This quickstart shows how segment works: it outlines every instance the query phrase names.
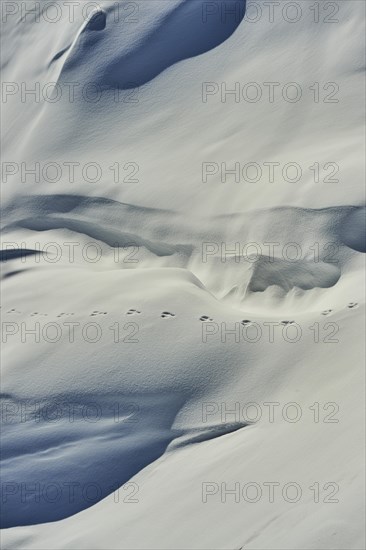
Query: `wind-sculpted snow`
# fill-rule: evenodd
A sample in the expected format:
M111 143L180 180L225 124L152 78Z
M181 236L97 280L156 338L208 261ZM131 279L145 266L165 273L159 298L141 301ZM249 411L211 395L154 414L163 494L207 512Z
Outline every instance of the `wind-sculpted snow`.
M363 177L364 130L363 126L364 2L271 2L235 0L101 0L99 8L83 12L84 2L76 2L74 19L62 0L56 0L62 16L52 24L44 18L56 8L42 2L41 13L5 15L2 66L5 88L2 151L5 175L2 196L2 353L1 372L2 490L1 535L3 550L174 549L360 550L365 547L363 532L364 367L365 297L364 287L365 219ZM98 167L100 178L85 178L86 166ZM10 3L10 10L33 5L34 1ZM274 499L268 499L268 483L274 483ZM301 498L290 499L295 483ZM59 177L52 178L52 167L59 167Z
M117 490L139 471L162 455L170 442L180 433L172 428L174 418L179 409L179 397L162 393L137 395L124 396L120 393L106 395L70 392L50 398L45 395L41 400L4 398L1 405L10 411L22 408L29 413L28 421L16 424L12 423L4 429L2 444L2 483L10 485L12 481L19 479L27 486L31 486L36 478L40 486L50 486L50 499L52 488L61 487L66 488L92 486L97 488L97 497L90 492L90 503L81 492L74 489L72 500L69 490L65 490L52 507L43 499L37 504L32 495L20 499L18 493L7 499L7 506L2 515L1 528L60 520L76 513ZM94 413L102 410L103 417L96 422ZM63 409L63 418L57 419L57 413ZM58 405L58 411L54 409L56 401ZM56 419L50 420L56 411ZM37 413L42 420L37 421ZM91 416L88 420L85 411Z
M240 235L240 242L252 242L257 247L271 240L282 247L292 242L304 252L301 258L287 259L277 252L271 257L263 253L256 256L254 264L239 253L233 253L223 259L220 253L219 240L215 241L216 218L206 220L207 227L206 231L207 241L203 237L201 227L196 233L191 230L189 241L182 223L175 224L179 214L168 210L148 208L99 197L90 197L78 195L20 196L15 203L10 203L4 208L2 217L4 234L11 236L12 232L21 229L28 230L35 239L38 232L52 232L57 236L57 230L72 232L78 239L82 236L91 238L109 248L137 247L141 254L145 251L152 254L151 266L166 265L189 268L200 279L204 280L209 289L218 296L235 296L235 300L240 303L251 293L262 292L275 286L285 295L295 288L302 291L332 287L340 280L343 265L353 251L362 252L364 211L362 207L345 206L318 210L284 207L254 212L245 216L234 214L229 218L236 221L236 235ZM308 243L310 234L316 235L319 247L324 249L318 260L314 262L314 252ZM216 254L207 254L206 265L196 262L204 256L206 245L208 251L214 245ZM4 259L21 257L21 251L5 251ZM148 218L151 229L150 234L157 237L148 239L143 228ZM296 218L297 228L287 232ZM161 241L157 235L166 234L166 242ZM25 254L37 253L28 249ZM230 238L228 242L236 242ZM173 233L174 242L170 237Z
M315 266L313 260L301 260L295 263L281 259L272 259L264 256L258 259L253 269L251 279L247 289L252 292L263 292L269 287L275 285L288 292L295 287L305 290L312 289L316 287L325 288L330 287L335 285L341 276L341 272L339 267L330 263L322 262L318 262Z
M339 229L339 235L342 242L351 248L359 252L366 253L366 207L360 207L350 212Z
M6 360L11 369L3 389L2 407L7 412L2 442L2 480L7 485L20 478L26 487L35 479L43 486L55 484L62 487L72 484L84 486L96 483L99 489L97 501L116 490L142 469L162 455L171 441L185 433L185 438L180 445L219 436L242 426L220 425L215 429L204 426L191 436L189 423L184 431L173 427L174 420L185 404L218 383L222 375L229 381L227 369L212 371L211 353L207 354L201 339L199 313L207 309L224 310L191 274L183 270L154 270L149 272L151 284L145 288L143 274L129 271L111 273L109 277L102 276L107 288L101 295L95 291L100 282L100 275L85 279L85 275L63 274L62 270L54 275L64 287L62 302L63 308L70 313L63 316L57 311L61 296L53 293L53 283L47 283L47 272L41 288L33 293L33 309L42 309L39 313L31 313L32 320L45 324L56 321L65 328L68 322L87 324L96 315L87 311L89 304L102 304L106 314L97 318L104 336L97 346L79 340L72 345L66 332L59 343L52 347L52 356L49 355L49 342L23 342L23 351L38 367L29 369L24 355L19 356L11 345L7 347ZM83 494L76 492L72 503L66 490L53 507L43 499L37 504L31 495L24 500L18 492L8 498L6 512L2 517L2 526L7 527L52 521L69 516L95 503L95 499L88 503ZM126 308L135 301L140 305L138 321L127 326L136 327L137 336L117 344L110 329L115 321L124 327L128 320L127 315L138 310ZM29 324L29 303L18 295L13 308L5 310L3 317L7 323ZM176 324L169 327L156 314L161 299L177 312ZM85 286L87 280L90 289L77 304L69 300L67 289ZM183 306L184 302L194 303L196 322L186 331L187 313ZM171 349L166 349L166 342L177 330L182 331L181 342ZM189 366L181 366L182 351L190 355ZM28 283L32 288L39 276L30 272ZM47 296L47 313L39 306L43 296ZM64 345L72 352L68 358L65 354ZM95 410L100 410L101 417L95 420ZM116 296L110 294L110 288L115 288ZM126 327L124 337L131 333ZM223 349L215 352L222 356ZM85 416L86 409L91 418ZM26 415L16 413L22 410ZM152 288L154 297L150 298Z
M108 19L113 17L112 10L108 15L101 11L92 14L71 46L60 76L67 80L74 71L89 75L90 81L103 86L123 89L136 88L145 84L176 63L205 53L217 47L230 37L244 17L246 0L221 0L210 5L206 0L184 0L174 4L162 18L157 21L131 46L120 50L114 46L118 41L117 33L123 32L123 27L108 25ZM230 15L221 16L219 12L224 13L234 10L234 16ZM105 58L105 51L109 52ZM212 17L213 12L216 16Z
M8 280L8 297L2 317L10 328L14 326L32 328L38 322L42 334L45 327L56 323L62 330L62 338L53 343L47 338L36 339L25 337L19 354L19 340L8 336L4 357L7 365L7 376L2 385L6 416L2 444L2 479L8 488L18 478L29 488L35 478L42 487L60 487L98 485L98 497L89 501L77 490L71 502L67 490L50 506L46 498L36 502L31 492L25 500L19 491L7 494L7 505L3 520L4 527L42 523L67 517L91 505L116 490L164 453L172 441L172 449L209 440L245 427L245 422L220 422L215 428L202 421L202 402L209 402L213 393L226 403L236 386L248 396L258 395L272 360L269 341L260 347L223 346L220 337L213 338L208 346L202 336L203 312L210 326L224 324L230 329L241 319L239 310L229 308L215 299L189 271L179 269L135 270L90 273L74 270L53 269L51 280L47 270L41 267L22 275L25 287L21 292L15 278ZM72 343L68 323L85 326L98 320L102 336L96 344L76 336ZM111 327L117 322L123 329L123 338L116 344ZM175 314L168 321L161 318L159 309L162 304ZM252 322L280 321L272 316L264 317L253 313ZM285 341L277 351L277 362L286 357L287 349ZM285 369L277 373L278 381L289 374ZM294 320L302 324L307 316L297 314ZM167 346L176 333L180 335L174 346ZM309 331L300 345L306 347L311 335ZM177 421L183 410L189 411L189 415ZM27 287L32 288L32 296L25 299ZM134 338L129 339L131 325L135 330ZM261 362L259 373L252 367ZM70 295L70 287L74 290L77 300ZM149 285L144 284L149 275Z

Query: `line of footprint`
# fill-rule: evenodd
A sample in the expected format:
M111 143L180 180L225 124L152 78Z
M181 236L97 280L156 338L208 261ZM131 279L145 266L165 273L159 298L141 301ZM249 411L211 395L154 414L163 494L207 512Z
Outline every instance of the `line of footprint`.
M174 318L176 315L168 311L163 311L160 316L164 319ZM103 316L108 314L108 311L103 311L95 310L88 316L93 317L103 315ZM126 313L126 315L140 315L142 311L135 309L129 309ZM212 322L214 318L212 318L207 315L203 315L198 319L202 322ZM68 316L72 316L76 314L73 312L68 313L63 312L57 315L57 318ZM348 309L354 309L358 307L358 302L350 302L347 306ZM48 316L47 313L34 312L30 314L31 317L38 316ZM22 312L17 310L13 308L5 313L10 314L22 314ZM321 311L321 315L327 316L334 312L332 309ZM280 322L283 326L295 323L295 321L291 320L285 320ZM240 322L245 326L250 325L252 321L245 319Z

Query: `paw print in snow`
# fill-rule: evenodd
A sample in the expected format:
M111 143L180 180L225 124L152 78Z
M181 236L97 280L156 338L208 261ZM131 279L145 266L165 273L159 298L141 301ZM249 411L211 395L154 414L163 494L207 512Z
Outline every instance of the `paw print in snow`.
M164 318L170 318L175 317L175 314L165 311L163 313L162 311L161 317Z
M200 317L200 321L205 322L209 321L213 321L213 319L206 315L204 315Z

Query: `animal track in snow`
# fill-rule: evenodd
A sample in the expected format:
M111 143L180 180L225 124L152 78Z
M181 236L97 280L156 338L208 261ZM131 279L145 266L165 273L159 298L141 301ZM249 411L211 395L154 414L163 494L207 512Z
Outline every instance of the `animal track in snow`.
M63 312L57 315L58 318L64 316L71 316L75 314L73 313L63 313Z
M132 315L141 314L141 311L133 309L129 309L131 310L128 310L126 314L128 315Z
M168 318L175 317L175 314L165 311L163 313L162 311L161 317L164 318Z
M169 311L163 311L160 316L163 318L173 318L177 315ZM6 314L22 315L24 312L21 311L14 308L12 308L8 310L7 309ZM95 316L106 315L109 313L106 311L95 310L88 316ZM140 315L141 311L136 309L130 308L126 313L126 315ZM33 312L27 314L31 317L39 316L44 317L49 315L49 313ZM212 322L214 318L212 318L207 315L203 315L198 319L202 322ZM76 314L73 312L61 312L56 315L57 318L68 316L73 316ZM349 309L355 309L359 307L359 303L355 302L349 302L346 307ZM283 320L279 323L284 326L290 325L296 322L293 320ZM244 319L239 322L244 326L249 326L253 321L248 319ZM332 309L322 310L321 315L327 316L334 312Z

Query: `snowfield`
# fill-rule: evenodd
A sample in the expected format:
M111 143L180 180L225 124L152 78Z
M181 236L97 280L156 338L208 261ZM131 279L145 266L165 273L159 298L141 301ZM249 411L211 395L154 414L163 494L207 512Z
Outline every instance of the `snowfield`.
M365 548L365 375L365 109L365 5L363 1L163 0L1 1L2 34L2 191L1 544L5 550L164 550L361 550Z

